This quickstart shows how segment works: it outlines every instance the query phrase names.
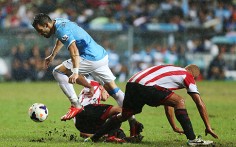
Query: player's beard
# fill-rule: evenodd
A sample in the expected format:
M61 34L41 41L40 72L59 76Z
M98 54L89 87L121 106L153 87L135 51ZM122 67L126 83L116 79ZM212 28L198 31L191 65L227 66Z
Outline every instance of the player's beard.
M50 38L51 34L52 33L46 33L48 34L44 34L42 35L46 38Z
M45 38L50 38L51 35L44 35Z
M42 35L46 38L50 38L54 31L52 30L54 29L50 29L50 31L46 34Z

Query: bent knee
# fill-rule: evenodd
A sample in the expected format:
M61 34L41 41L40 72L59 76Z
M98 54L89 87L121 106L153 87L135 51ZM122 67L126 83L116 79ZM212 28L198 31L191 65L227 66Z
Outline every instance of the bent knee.
M185 108L185 100L182 98L181 98L177 101L176 106L178 108Z
M117 114L122 112L122 108L118 106L113 106L110 111L110 116Z

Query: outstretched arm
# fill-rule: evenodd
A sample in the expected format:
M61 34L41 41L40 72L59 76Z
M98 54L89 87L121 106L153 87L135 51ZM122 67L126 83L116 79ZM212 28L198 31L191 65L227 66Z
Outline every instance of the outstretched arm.
M184 131L176 126L174 118L174 108L169 106L164 106L165 110L165 113L168 120L171 126L174 131L181 134L185 132Z
M204 123L206 128L205 130L206 136L208 133L211 134L214 138L218 138L219 137L215 134L210 125L209 119L205 104L204 103L199 94L195 93L190 93L190 95L194 101L197 107L201 117Z

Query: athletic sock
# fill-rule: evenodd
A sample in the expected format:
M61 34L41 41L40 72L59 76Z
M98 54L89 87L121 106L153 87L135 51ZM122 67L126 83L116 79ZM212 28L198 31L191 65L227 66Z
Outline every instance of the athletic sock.
M186 136L189 140L192 140L196 138L195 134L194 133L192 125L186 109L176 109L175 111L175 115L177 119L180 123L183 129Z
M94 142L98 141L99 139L100 138L104 135L111 131L112 130L120 128L121 124L121 123L118 119L116 115L113 115L111 118L107 119L107 120L102 126L91 138Z
M53 70L53 75L54 77L58 83L60 87L64 93L68 98L70 101L72 106L77 107L81 107L81 105L79 103L76 93L74 89L73 84L68 83L69 78L68 77L68 76L61 72L57 70Z
M109 95L110 95L117 101L118 105L122 107L124 98L124 93L120 90L121 89L117 87L117 88L114 89L110 91L108 91Z

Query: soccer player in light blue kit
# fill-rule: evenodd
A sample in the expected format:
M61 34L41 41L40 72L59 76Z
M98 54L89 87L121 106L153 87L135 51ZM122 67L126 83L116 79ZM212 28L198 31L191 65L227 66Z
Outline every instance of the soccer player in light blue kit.
M75 116L79 112L83 109L81 105L78 100L77 95L74 89L72 84L75 84L79 74L91 74L96 80L100 80L104 83L104 87L108 92L117 102L119 106L122 106L124 97L124 93L118 88L114 81L115 77L108 66L108 57L107 53L104 48L95 42L89 34L75 23L63 18L58 18L53 20L46 14L41 13L36 15L32 23L32 25L36 30L39 34L47 38L54 34L57 39L54 47L52 51L51 55L45 58L45 65L47 68L56 55L63 46L64 44L70 53L70 58L59 65L53 70L53 74L55 78L58 82L60 87L65 94L69 99L71 103L71 106L68 112L60 119L64 121L69 120ZM131 136L135 136L141 132L143 127L142 124L137 122L133 115L130 119L130 126Z

